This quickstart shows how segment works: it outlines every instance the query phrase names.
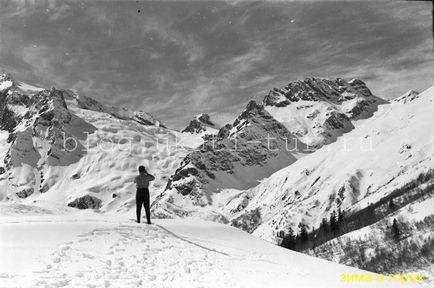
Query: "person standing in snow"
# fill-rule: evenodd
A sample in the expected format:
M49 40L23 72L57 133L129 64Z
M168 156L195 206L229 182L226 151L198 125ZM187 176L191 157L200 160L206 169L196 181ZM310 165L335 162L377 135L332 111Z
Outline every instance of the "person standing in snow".
M139 169L139 175L135 177L134 182L136 185L137 190L136 193L136 209L137 223L140 223L142 204L145 210L148 224L151 224L150 217L150 200L149 191L148 186L149 188L149 182L154 180L155 177L147 173L147 172L144 166L139 166L138 171Z

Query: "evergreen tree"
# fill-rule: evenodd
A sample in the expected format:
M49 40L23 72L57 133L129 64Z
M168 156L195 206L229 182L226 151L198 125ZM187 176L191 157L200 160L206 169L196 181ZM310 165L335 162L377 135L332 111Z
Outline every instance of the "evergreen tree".
M338 223L342 223L342 222L344 218L344 213L341 209L340 207L338 210Z
M392 197L389 202L389 207L392 211L393 210L396 208L396 204L394 202Z
M337 220L336 213L337 212L333 211L330 216L330 226L332 230L333 231L339 230L338 229L338 224Z
M320 231L322 232L326 232L324 233L328 232L329 228L329 226L326 218L323 218L321 223L320 226Z
M282 247L293 250L296 250L296 238L294 234L293 229L290 227L287 234L284 237L281 244Z
M393 236L395 239L399 238L400 232L397 221L395 218L393 221L392 230Z
M301 225L300 234L300 238L301 242L305 243L306 241L307 243L308 237L308 233L305 225L303 224Z

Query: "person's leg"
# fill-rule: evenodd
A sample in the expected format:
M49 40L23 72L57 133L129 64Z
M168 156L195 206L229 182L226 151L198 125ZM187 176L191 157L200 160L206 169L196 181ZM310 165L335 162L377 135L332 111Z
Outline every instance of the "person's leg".
M145 194L144 201L144 206L146 214L147 219L147 223L150 224L151 224L150 215L150 199L149 190L147 190Z
M138 194L136 194L136 210L137 222L140 223L141 213L142 205L143 201L143 197L142 197Z

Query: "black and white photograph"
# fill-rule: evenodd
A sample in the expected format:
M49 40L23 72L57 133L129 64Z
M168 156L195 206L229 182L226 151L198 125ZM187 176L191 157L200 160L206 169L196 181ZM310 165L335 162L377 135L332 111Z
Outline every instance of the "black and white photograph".
M434 287L434 74L433 1L275 0L0 0L0 288L247 288Z

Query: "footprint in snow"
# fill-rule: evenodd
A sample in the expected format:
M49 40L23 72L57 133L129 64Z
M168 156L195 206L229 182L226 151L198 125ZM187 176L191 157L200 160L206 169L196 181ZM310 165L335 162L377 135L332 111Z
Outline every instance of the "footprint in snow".
M60 249L61 251L65 251L71 249L71 247L67 245L66 246L62 246Z
M89 237L93 236L93 232L94 231L90 232L78 235L78 237Z
M108 232L102 231L101 231L94 232L94 235L99 236L108 235L112 233Z
M58 263L62 260L58 257L54 258L53 258L52 262L54 263Z
M156 280L157 276L155 275L148 275L147 279L148 281L152 281Z
M82 253L82 256L89 259L95 259L95 257L94 256L87 253Z
M39 280L34 284L37 286L44 285L44 287L48 287L47 284L48 283L44 280Z
M63 280L58 280L51 282L51 285L54 287L64 287L68 285L71 280L72 279L61 279Z

